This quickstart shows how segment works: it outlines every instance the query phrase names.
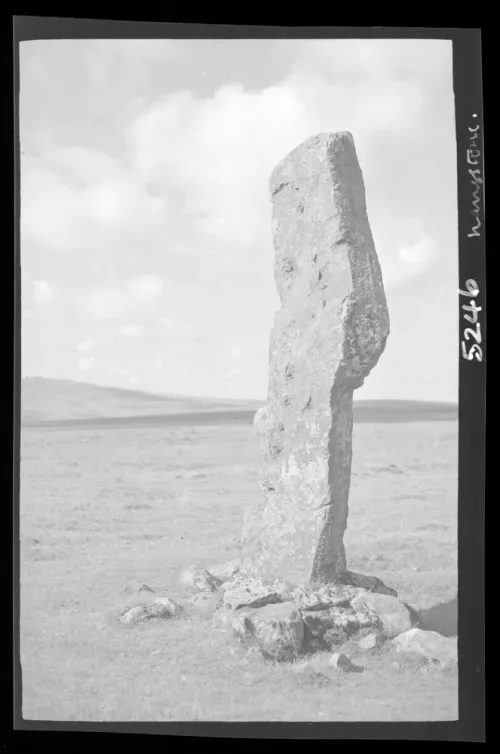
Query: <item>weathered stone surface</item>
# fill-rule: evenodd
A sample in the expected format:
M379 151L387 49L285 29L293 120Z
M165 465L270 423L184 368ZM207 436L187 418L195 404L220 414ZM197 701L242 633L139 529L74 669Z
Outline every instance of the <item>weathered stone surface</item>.
M124 608L123 613L120 618L120 621L124 623L131 623L140 622L145 620L146 610L144 605L137 605L133 607L128 606Z
M266 406L256 414L255 421L262 443L264 459L262 490L244 525L243 538L246 572L262 576L271 573L299 583L330 582L347 569L343 539L347 523L351 459L353 390L361 385L382 354L389 331L389 320L381 273L367 217L363 179L350 133L337 133L314 136L292 152L275 168L270 181L274 218L275 279L282 304L271 335L268 397Z
M332 607L350 607L352 602L359 594L359 590L355 588L332 585L319 585L321 586L308 588L302 587L298 587L291 592L291 598L295 603L299 609L312 611L317 610L323 610Z
M330 659L329 663L331 667L344 672L355 672L359 673L364 671L364 668L352 662L350 658L344 653L339 652L333 654Z
M332 607L321 610L300 610L306 628L305 647L310 650L310 639L318 640L322 648L331 649L342 646L358 633L367 629L379 630L381 626L380 620L374 612L367 607L360 605L355 608L351 607Z
M297 657L304 639L304 625L300 613L293 603L278 603L255 609L245 608L235 611L232 623L234 633L245 646L258 646L263 655L267 658L279 661L290 661Z
M212 617L212 624L219 630L228 631L231 627L234 614L233 610L222 605L214 613Z
M226 583L222 586L224 606L234 610L244 607L258 608L270 604L274 604L289 601L294 585L289 583L282 579L247 578L242 577Z
M438 664L442 667L456 665L458 661L457 637L445 637L436 632L420 630L416 627L397 636L392 643L397 652L409 652L415 654L419 654Z
M200 592L194 595L187 600L187 606L190 611L203 616L207 616L211 615L219 608L222 603L222 592L207 592Z
M307 632L306 635L305 644L307 647L307 651L311 653L315 653L320 652L325 649L325 645L319 638L315 637L307 636Z
M222 581L207 570L197 566L188 566L181 571L180 581L183 586L200 591L216 591L221 587Z
M145 603L131 607L127 606L123 610L120 620L125 623L139 623L154 619L169 619L177 617L183 612L183 607L167 597L159 597Z
M353 606L364 605L374 611L379 617L381 621L384 633L389 638L396 636L411 629L411 616L405 604L395 597L366 591L358 592L353 602Z
M363 651L379 648L385 640L405 631L411 626L407 607L397 599L388 595L383 595L354 587L331 584L312 585L308 587L296 586L281 579L261 579L238 576L234 581L225 583L218 594L202 593L190 599L188 604L202 598L210 603L209 610L214 609L213 623L225 631L234 619L243 621L248 609L257 610L269 605L293 604L295 609L300 611L305 627L304 652L314 652L344 647L350 647ZM219 607L219 594L222 594L222 603Z
M368 652L379 648L382 646L384 637L380 632L370 632L363 636L357 641L357 648L363 652Z
M386 586L379 578L346 570L335 577L335 583L342 585L351 586L366 590L370 592L397 597L397 592L393 589Z
M240 560L233 560L226 563L222 563L214 564L208 567L208 572L222 583L229 581L237 575L240 567Z

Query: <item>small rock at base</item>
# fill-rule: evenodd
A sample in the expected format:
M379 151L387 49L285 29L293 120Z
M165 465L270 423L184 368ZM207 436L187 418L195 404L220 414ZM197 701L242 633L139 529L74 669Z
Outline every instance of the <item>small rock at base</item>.
M295 659L303 643L304 637L304 625L299 611L293 603L281 603L277 604L271 604L255 609L244 608L235 610L232 623L234 633L245 646L258 646L265 657L279 661L289 661Z
M410 613L404 603L392 596L363 590L359 592L353 601L353 605L364 605L373 611L378 615L382 625L385 636L391 638L408 630L411 628L411 618Z
M120 621L126 623L138 623L147 621L153 619L170 619L176 617L182 612L183 608L168 597L160 597L143 604L125 608L121 616Z
M329 663L330 667L340 670L344 672L356 672L358 673L363 672L364 668L360 666L355 664L351 661L349 657L343 653L334 653L331 657Z
M320 610L301 610L302 618L306 627L306 643L310 650L311 639L318 639L321 645L332 651L343 646L349 640L361 632L365 635L368 630L374 631L380 627L380 621L377 615L365 605L352 603L352 607L338 606Z
M458 656L457 637L447 638L435 632L422 630L417 628L413 628L395 637L392 643L397 652L408 652L420 654L437 663L442 667L456 665L458 661Z
M132 608L127 608L121 617L119 621L126 623L140 622L144 617L146 613L144 605L139 605Z
M188 566L182 570L180 577L180 582L183 586L195 589L199 591L216 591L221 587L222 581L214 576L206 569L196 566Z
M357 647L363 651L368 651L379 648L382 643L382 637L377 633L373 632L364 636L357 641Z
M168 611L173 615L178 615L183 612L183 607L170 598L168 597L156 597L150 604L153 609Z

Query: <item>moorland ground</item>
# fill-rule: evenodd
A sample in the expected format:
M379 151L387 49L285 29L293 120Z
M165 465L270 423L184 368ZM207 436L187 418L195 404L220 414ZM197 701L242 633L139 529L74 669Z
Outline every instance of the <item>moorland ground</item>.
M457 671L394 669L383 654L366 658L363 674L333 676L327 686L302 679L288 664L275 665L241 649L228 632L217 630L204 618L127 626L110 619L114 606L123 602L122 589L129 579L136 576L156 590L181 599L183 592L177 577L182 567L191 563L203 565L238 558L242 520L258 485L261 456L257 438L251 426L183 426L69 429L23 428L21 438L20 538L21 542L21 644L23 715L26 719L67 721L194 720L364 721L450 720L458 718ZM349 524L345 539L350 569L378 576L409 603L422 609L453 598L457 589L457 421L355 424Z

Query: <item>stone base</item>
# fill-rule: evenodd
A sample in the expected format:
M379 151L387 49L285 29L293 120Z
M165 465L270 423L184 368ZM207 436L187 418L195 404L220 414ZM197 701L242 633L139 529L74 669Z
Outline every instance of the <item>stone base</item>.
M181 605L165 596L158 596L150 587L136 580L125 589L127 604L121 612L119 620L125 623L137 623L150 620L185 619L197 614L206 618L211 616L215 627L232 632L244 647L257 649L265 658L280 662L296 660L300 656L326 651L336 653L363 640L368 649L377 649L387 640L411 628L410 613L404 604L397 599L396 593L377 578L346 571L332 584L314 584L299 586L280 578L260 578L248 576L240 570L237 562L233 561L226 566L220 564L216 569L217 575L197 565L183 569L180 582L189 593Z
M374 646L380 647L384 640L412 627L408 610L397 598L397 593L377 578L346 571L333 584L315 584L299 586L279 578L262 578L250 576L246 568L235 568L233 560L234 576L220 585L221 602L213 617L215 624L233 632L244 647L258 647L264 657L279 661L294 660L299 656L324 651L336 651L355 640L372 634ZM204 580L206 590L213 588L211 574L205 571L205 578L187 579L192 585L195 580L200 586ZM191 569L199 575L203 569Z
M114 614L118 622L131 624L152 621L192 618L195 614L211 618L214 630L231 632L244 648L260 652L265 659L280 662L291 662L302 658L306 664L331 652L335 668L344 672L360 672L350 661L348 654L377 652L386 648L396 653L398 663L402 655L420 655L441 668L456 663L456 643L431 631L421 631L412 627L413 610L397 598L396 592L383 584L380 579L347 571L333 584L315 584L298 586L279 578L264 579L244 575L233 560L227 567L218 565L217 575L195 565L184 569L181 576L181 584L192 593L179 603L164 595L157 595L153 589L135 579L124 589L125 602Z

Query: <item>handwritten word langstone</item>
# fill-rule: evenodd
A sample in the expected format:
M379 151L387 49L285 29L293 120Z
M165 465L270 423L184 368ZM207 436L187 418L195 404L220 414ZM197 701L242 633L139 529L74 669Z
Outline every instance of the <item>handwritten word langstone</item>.
M389 319L381 273L367 216L363 178L350 132L315 135L290 153L273 171L270 181L273 208L274 272L281 303L271 335L267 403L254 419L261 438L264 458L261 492L247 517L243 531L244 566L248 573L263 577L271 575L288 579L296 584L333 582L347 569L343 538L347 523L352 451L353 391L361 385L382 354L389 332Z

